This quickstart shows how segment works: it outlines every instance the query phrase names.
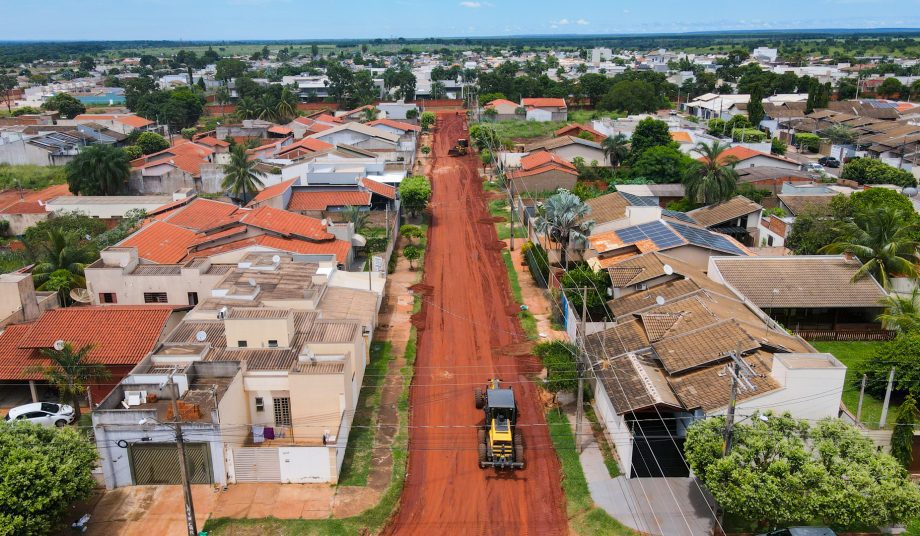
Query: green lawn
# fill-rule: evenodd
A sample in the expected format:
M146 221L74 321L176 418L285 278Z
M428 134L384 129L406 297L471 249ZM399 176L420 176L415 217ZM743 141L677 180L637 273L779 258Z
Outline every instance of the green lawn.
M596 436L599 436L598 444L610 477L615 477L620 475L620 469L607 438L603 433L603 429L592 406L585 404L585 414L591 423L592 429Z
M621 117L622 114L618 114L617 112L607 112L591 110L573 110L568 113L568 121L574 123L589 124L592 119L610 118L615 119Z
M371 461L374 451L373 446L377 428L373 426L379 411L380 400L389 363L393 358L390 342L375 341L371 342L371 361L366 368L362 391L363 397L356 412L347 445L339 482L342 486L366 486Z
M523 304L522 292L516 271L514 267L511 255L508 250L502 250L502 257L507 271L512 294L514 301L520 305ZM522 328L530 340L536 340L539 336L537 323L536 319L528 309L517 313Z
M621 524L593 503L576 447L574 435L566 415L557 409L551 409L546 414L548 429L562 469L562 484L567 504L567 513L572 527L577 534L584 535L604 534L618 536L634 535L634 532Z
M553 133L560 128L568 124L567 122L559 121L541 122L537 121L515 120L510 121L504 121L489 123L493 125L498 136L503 141L525 141L533 139L552 137Z
M857 409L860 391L859 378L854 369L862 362L873 357L875 352L884 342L817 342L810 342L818 351L831 353L848 368L842 398L844 404L855 416ZM867 393L864 398L861 417L861 421L870 428L877 429L882 409L882 400L875 398ZM886 427L892 426L898 405L892 401Z

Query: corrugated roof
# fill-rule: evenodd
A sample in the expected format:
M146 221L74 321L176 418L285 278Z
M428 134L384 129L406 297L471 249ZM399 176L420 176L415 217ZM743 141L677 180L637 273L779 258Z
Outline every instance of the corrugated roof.
M295 178L281 183L264 188L247 204L251 206L265 201L281 195L293 185L299 179Z
M137 247L139 258L145 259L149 261L164 264L174 264L185 258L190 247L200 239L199 235L194 231L177 226L170 223L159 221L154 221L145 226L118 244L121 247Z
M266 206L262 206L247 213L240 219L241 223L263 229L286 235L305 237L312 240L330 240L336 237L327 231L325 226L320 220L291 212Z
M760 210L763 208L759 205L743 196L737 195L726 201L702 207L691 211L687 213L692 218L705 227L709 227L733 220Z
M323 191L299 190L293 192L288 206L288 210L302 211L325 211L330 207L353 206L366 206L370 205L371 193L363 191Z

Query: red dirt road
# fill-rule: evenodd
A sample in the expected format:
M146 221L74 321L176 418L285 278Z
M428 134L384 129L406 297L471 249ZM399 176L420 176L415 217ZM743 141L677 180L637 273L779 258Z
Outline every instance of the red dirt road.
M465 119L452 113L439 114L433 153L431 216L423 284L432 288L413 324L420 326L415 378L411 390L409 473L397 515L388 528L389 534L566 534L568 530L560 478L560 467L548 434L536 389L524 375L536 370L534 358L515 356L515 344L527 341L515 317L508 313L517 308L511 298L506 270L496 246L497 238L494 225L490 223L475 156L452 158L445 155L457 138L468 138ZM526 469L514 472L500 472L478 468L476 427L484 419L481 411L475 409L473 391L495 375L512 384L520 411L526 447Z

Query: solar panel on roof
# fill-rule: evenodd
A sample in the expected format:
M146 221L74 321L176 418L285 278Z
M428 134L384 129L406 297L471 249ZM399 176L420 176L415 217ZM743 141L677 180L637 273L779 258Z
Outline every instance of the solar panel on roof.
M662 213L663 215L689 223L696 224L697 222L691 217L685 213L671 210L663 210Z
M638 196L630 193L620 192L621 195L633 206L656 206L657 204L653 198L647 197Z
M658 248L662 249L684 244L680 237L660 221L654 221L615 231L624 243L633 243L647 239L652 241Z
M671 226L692 244L728 253L744 255L744 251L737 246L725 237L717 233L714 233L704 229L700 229L677 223L671 223Z

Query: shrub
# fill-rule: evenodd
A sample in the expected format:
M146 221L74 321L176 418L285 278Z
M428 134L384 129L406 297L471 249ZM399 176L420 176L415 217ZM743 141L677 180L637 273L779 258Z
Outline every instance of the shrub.
M431 150L431 147L429 146L424 146L421 148L421 152L426 155L430 154Z
M740 141L756 143L763 142L766 138L766 134L759 130L752 128L743 128L739 129L732 130L732 137L734 141Z
M802 150L807 150L815 153L818 150L820 142L820 138L818 135L809 133L799 133L795 135L795 141Z
M844 165L841 178L855 181L861 184L891 184L901 186L916 186L916 180L910 172L896 168L876 159L868 158L858 158L850 161Z
M572 344L560 341L550 341L537 344L534 348L534 354L541 359L542 364L547 368L547 376L544 386L549 392L569 391L577 388L578 380L578 372L575 359L577 350Z
M787 149L787 145L784 141L774 137L771 141L771 153L778 155L784 155Z

